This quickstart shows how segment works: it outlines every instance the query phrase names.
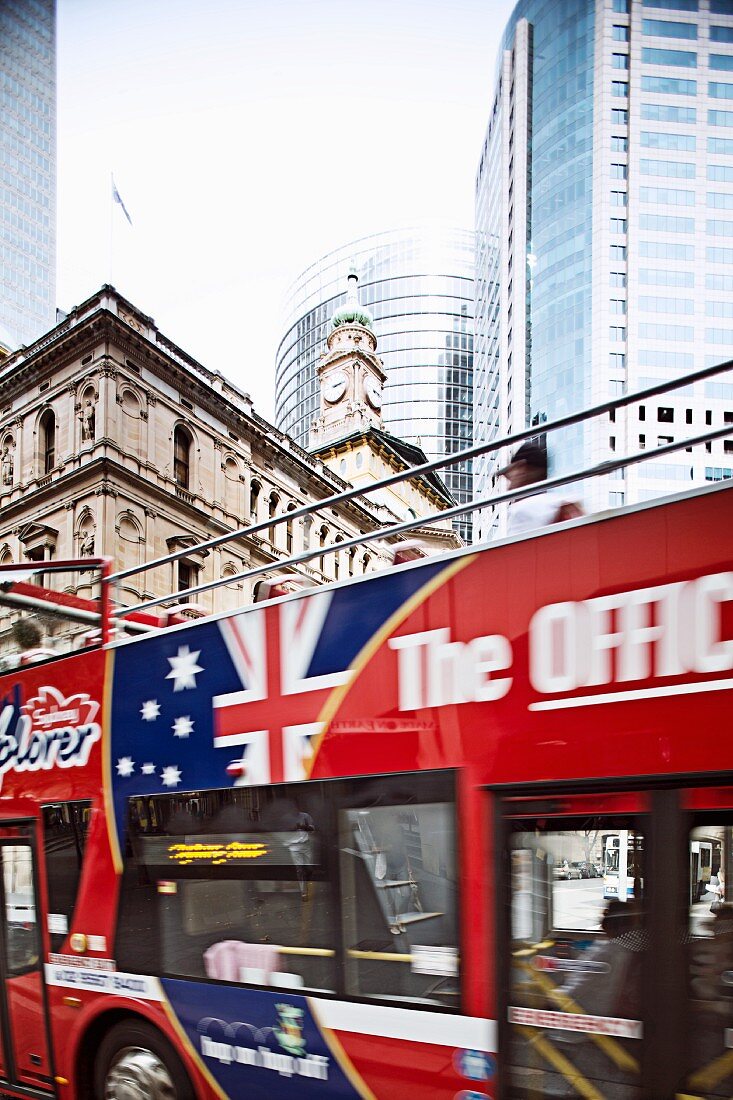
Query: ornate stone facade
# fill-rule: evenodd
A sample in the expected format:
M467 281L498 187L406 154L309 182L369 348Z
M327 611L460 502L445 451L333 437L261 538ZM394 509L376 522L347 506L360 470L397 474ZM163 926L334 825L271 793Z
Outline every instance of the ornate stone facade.
M110 555L116 571L136 566L189 547L182 559L123 581L117 595L126 604L235 575L251 566L268 565L278 574L280 561L309 547L319 548L383 526L379 507L350 502L205 551L195 549L203 541L254 522L263 522L348 488L347 483L320 459L307 453L254 412L250 398L167 340L147 316L106 285L36 343L9 356L0 365L0 562L75 558L92 555ZM301 574L319 582L360 573L390 559L387 543L372 542L356 549L325 555L299 567ZM251 582L235 581L196 598L209 610L219 610L251 600Z

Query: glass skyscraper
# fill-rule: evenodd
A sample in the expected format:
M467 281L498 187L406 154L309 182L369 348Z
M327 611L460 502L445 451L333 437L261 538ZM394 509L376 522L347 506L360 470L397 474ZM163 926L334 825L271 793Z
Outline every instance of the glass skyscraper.
M488 440L561 415L733 356L733 135L733 59L733 0L519 0L505 31L497 66L494 95L476 183L477 270L474 414L477 440ZM555 470L567 471L733 421L733 385L715 380L549 439ZM733 474L733 442L725 440L634 467L588 487L591 507L614 506ZM500 457L492 455L475 462L476 498L490 495ZM481 539L502 531L502 516L486 509L477 522Z
M304 271L292 285L286 303L285 332L277 353L275 424L307 448L310 426L320 410L316 366L325 346L332 314L346 299L346 279L352 264L359 275L359 300L373 315L378 348L387 375L382 412L385 427L397 436L420 445L431 459L469 447L472 436L473 365L474 235L472 231L432 227L388 231L354 241L326 255ZM457 502L469 502L472 494L472 472L470 460L439 473ZM464 538L471 538L470 515L455 525Z
M56 233L56 27L55 0L8 0L0 3L0 285L0 342L15 347L32 341L55 324Z

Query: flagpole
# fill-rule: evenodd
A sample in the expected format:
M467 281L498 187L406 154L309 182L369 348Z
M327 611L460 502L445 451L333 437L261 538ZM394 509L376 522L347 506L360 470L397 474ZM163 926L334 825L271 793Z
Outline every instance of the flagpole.
M109 244L108 267L108 283L112 285L113 263L113 231L114 209L114 184L112 171L110 169L109 204Z

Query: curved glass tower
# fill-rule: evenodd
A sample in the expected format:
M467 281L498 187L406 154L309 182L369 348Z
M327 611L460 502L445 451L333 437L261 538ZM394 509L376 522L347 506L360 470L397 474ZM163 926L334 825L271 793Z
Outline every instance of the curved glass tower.
M474 271L474 233L466 230L431 227L389 231L362 238L333 251L306 269L291 286L286 303L284 335L277 352L275 418L277 426L307 448L310 425L320 409L316 369L335 309L345 301L347 272L355 265L359 277L359 300L373 315L378 348L387 376L382 413L386 429L400 437L419 444L431 459L469 447L472 437ZM440 473L457 502L468 502L472 494L472 473L470 460ZM457 531L470 540L470 515L457 524Z
M476 179L477 286L474 415L478 441L490 440L583 408L732 356L733 326L717 319L733 316L726 294L733 290L733 170L733 114L721 102L733 100L733 0L519 0L507 25L499 54L489 121ZM589 425L553 435L548 441L555 470L566 472L694 434L693 428L722 424L733 406L733 386L716 380ZM617 506L733 474L733 442L721 441L636 466L588 486L585 499L590 508ZM500 461L498 454L475 462L476 499L489 497ZM479 539L502 531L501 515L485 509L477 522Z

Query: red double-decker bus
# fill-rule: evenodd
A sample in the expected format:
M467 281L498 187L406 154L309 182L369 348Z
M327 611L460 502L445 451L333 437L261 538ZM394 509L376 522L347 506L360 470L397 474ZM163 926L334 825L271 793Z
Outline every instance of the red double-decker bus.
M0 570L5 632L32 607L77 624L63 639L68 652L19 650L0 676L0 1090L9 1096L173 1100L258 1097L477 1098L583 1097L587 1100L731 1096L733 1085L733 746L730 733L733 674L733 485L723 482L682 496L562 524L475 550L468 549L185 623L121 613L111 641L109 602L71 595L55 579L69 564ZM617 899L604 897L603 844L609 835L638 838ZM84 586L98 562L83 560Z

